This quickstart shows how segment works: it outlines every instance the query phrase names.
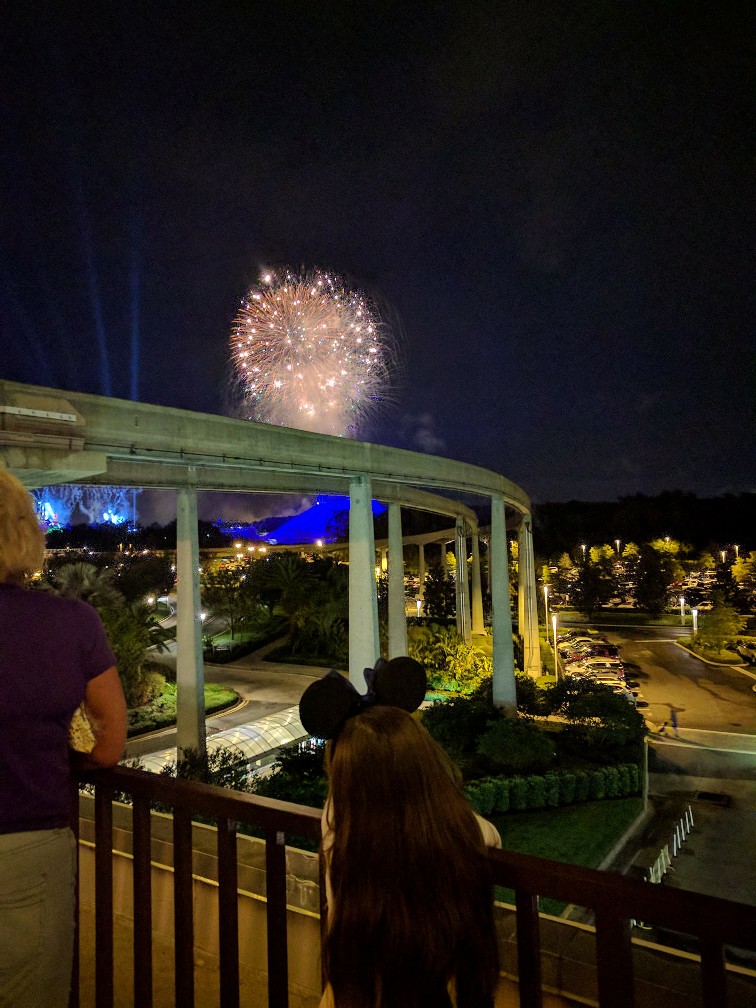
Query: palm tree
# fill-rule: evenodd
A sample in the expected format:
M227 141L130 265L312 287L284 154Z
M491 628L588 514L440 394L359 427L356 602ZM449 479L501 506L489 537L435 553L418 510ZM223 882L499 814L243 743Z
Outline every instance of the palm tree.
M125 598L115 585L115 575L111 569L98 567L93 564L85 562L76 562L63 565L48 577L49 586L55 593L65 597L82 599L99 610L122 604Z

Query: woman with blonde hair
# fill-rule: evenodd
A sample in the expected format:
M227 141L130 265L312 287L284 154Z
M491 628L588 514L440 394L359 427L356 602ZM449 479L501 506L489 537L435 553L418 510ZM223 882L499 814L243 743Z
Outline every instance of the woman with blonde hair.
M336 672L309 686L300 703L301 723L312 733L329 739L326 758L329 792L322 820L328 913L324 960L327 985L320 1008L492 1008L498 977L498 958L493 915L493 893L485 846L501 846L497 830L475 814L460 789L458 771L412 713L425 697L425 672L410 658L399 658L366 671L369 693L363 698Z
M85 603L29 589L28 578L44 564L44 539L30 494L12 474L0 468L0 1008L66 1008L70 990L74 925L75 841L69 825L70 780L69 727L73 713L84 701L94 726L94 746L85 763L94 768L116 764L124 748L126 732L126 706L113 655L97 612Z

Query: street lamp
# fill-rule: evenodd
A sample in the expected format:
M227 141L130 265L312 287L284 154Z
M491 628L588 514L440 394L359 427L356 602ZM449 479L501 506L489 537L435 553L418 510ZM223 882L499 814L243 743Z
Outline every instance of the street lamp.
M685 598L681 596L679 599L680 609L681 624L683 627L685 623L684 614L685 602Z
M736 559L740 558L739 557L739 546L738 544L734 544L733 548L734 548Z
M546 583L544 583L543 588L545 608L545 626L548 627L548 619L549 607L548 603L549 589L549 585Z
M620 546L621 540L617 539L615 540L618 558L620 555Z
M725 563L726 555L726 551L721 549L720 553L722 562L723 565Z
M692 622L692 634L694 638L697 636L697 632L698 608L691 608Z
M557 637L557 614L553 612L552 616L553 636L554 644L555 666L555 677L558 682L559 677L558 662Z

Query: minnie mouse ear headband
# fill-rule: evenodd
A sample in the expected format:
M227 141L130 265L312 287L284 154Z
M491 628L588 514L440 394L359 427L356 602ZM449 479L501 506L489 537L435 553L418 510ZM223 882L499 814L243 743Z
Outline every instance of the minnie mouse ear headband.
M424 699L427 686L425 669L415 660L404 655L387 661L380 658L373 669L365 669L365 678L368 690L364 696L360 695L351 682L334 669L308 687L302 695L299 706L300 720L306 731L312 735L324 739L334 739L347 719L370 706L391 706L398 707L411 713L417 710Z

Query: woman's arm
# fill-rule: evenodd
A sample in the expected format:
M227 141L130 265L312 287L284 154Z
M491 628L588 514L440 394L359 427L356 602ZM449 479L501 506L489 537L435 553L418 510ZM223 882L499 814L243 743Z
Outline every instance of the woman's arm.
M127 708L119 675L115 667L111 667L88 682L86 691L85 704L93 725L96 740L94 748L84 757L84 764L96 767L111 767L119 761L125 747L127 723Z

